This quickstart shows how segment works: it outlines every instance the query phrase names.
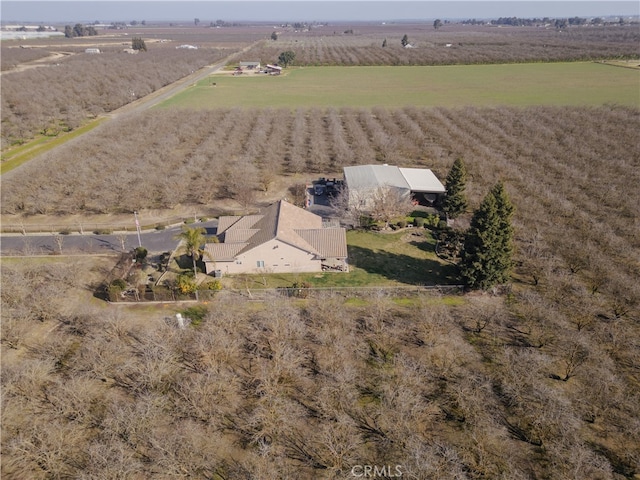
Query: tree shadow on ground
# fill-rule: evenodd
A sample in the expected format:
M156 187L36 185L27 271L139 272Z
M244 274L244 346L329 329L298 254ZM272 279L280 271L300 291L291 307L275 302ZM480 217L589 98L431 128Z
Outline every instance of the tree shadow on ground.
M398 254L385 251L377 251L357 246L348 246L349 261L350 265L362 269L371 274L378 275L394 281L411 285L446 285L459 283L456 266L429 259L422 259L403 254Z

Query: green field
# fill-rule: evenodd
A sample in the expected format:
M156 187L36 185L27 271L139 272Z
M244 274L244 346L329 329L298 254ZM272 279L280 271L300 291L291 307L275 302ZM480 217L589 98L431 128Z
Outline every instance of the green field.
M490 65L381 67L317 67L289 68L282 76L248 75L235 77L227 75L213 75L161 104L162 107L208 108L225 107L315 107L432 106L455 107L470 105L481 106L504 105L520 106L539 105L589 105L616 104L640 106L640 71L589 62L570 63L546 63Z

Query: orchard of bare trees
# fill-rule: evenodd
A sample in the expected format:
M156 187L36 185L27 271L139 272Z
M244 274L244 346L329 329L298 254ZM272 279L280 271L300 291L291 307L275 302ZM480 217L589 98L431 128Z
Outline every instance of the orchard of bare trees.
M513 269L504 290L449 296L422 293L396 299L383 290L349 297L337 294L293 300L275 295L253 301L224 289L208 304L202 321L182 330L172 320L180 305L143 309L106 305L91 295L113 267L109 258L2 259L0 349L2 364L2 478L351 478L368 465L416 479L624 479L640 475L640 302L639 169L640 111L635 107L606 105L598 107L382 108L162 110L124 116L2 175L2 219L92 213L129 213L135 210L225 204L250 212L287 190L299 195L301 179L341 175L342 166L375 163L431 168L443 182L456 160L464 163L464 197L454 222L465 223L493 186L499 184L513 205ZM551 60L637 55L637 31L627 27L571 28L564 32L529 29L509 41L496 29L465 33L447 25L389 33L385 53L374 31L352 31L348 48L341 33L316 41L317 28L307 35L303 49L288 32L278 33L277 51L295 50L297 64L321 64L429 63L498 61ZM68 58L59 77L54 67L3 74L3 137L26 136L45 126L107 111L129 101L119 91L126 82L143 94L216 57L213 51L184 64L167 51L161 59L150 50L133 57L112 53L84 59ZM73 101L46 88L53 79L73 92ZM418 48L405 50L398 46L404 32ZM269 46L249 52L268 62ZM23 103L41 94L44 108ZM451 48L440 44L449 31ZM118 58L113 75L105 68Z
M628 478L638 471L640 433L637 422L639 401L633 365L638 365L638 319L625 315L614 318L598 305L601 295L582 293L595 309L586 314L584 325L574 324L569 310L556 309L545 296L547 288L567 300L560 287L550 284L543 290L518 291L509 307L500 297L467 297L463 302L424 294L399 301L380 291L351 302L338 294L294 303L281 297L267 298L260 307L224 292L209 306L210 312L198 326L182 330L158 316L140 321L133 312L77 302L75 307L61 300L68 295L82 298L81 265L13 262L2 267L2 302L3 478L140 478L186 476L205 478L351 478L353 469L363 465L390 465L402 472L403 478L541 478Z
M639 58L640 36L637 25L588 27L571 27L564 29L537 27L500 28L454 24L444 26L436 30L424 25L412 24L381 27L377 26L358 26L353 34L345 35L333 25L316 28L305 34L285 32L278 37L278 42L262 42L251 50L252 57L277 61L279 52L283 49L291 49L296 54L296 65L322 66L337 65L440 65L526 62L581 61L597 60L609 58ZM402 44L403 35L407 35L414 48L404 48Z
M160 111L133 117L94 132L88 139L6 175L2 191L4 213L110 211L239 196L247 186L259 193L258 179L270 171L286 177L292 172L326 172L344 164L371 162L393 152L396 164L431 167L443 178L457 157L465 160L469 206L474 209L492 185L501 179L515 207L515 268L508 297L466 296L459 307L448 307L437 298L414 298L403 307L381 293L352 306L341 297L305 301L302 305L275 298L259 309L220 295L203 324L183 332L157 321L134 326L117 310L70 309L59 302L60 289L77 288L72 272L3 267L3 359L18 355L21 361L3 361L3 475L38 478L85 475L138 476L171 475L298 478L346 478L354 464L399 464L409 478L619 478L639 472L640 445L637 379L639 306L638 169L636 150L640 128L637 109L607 106L598 108L500 108L294 111ZM28 332L45 321L48 336L30 340Z
M135 55L131 55L118 51L110 50L97 55L88 55L81 53L70 55L49 66L14 72L4 72L2 78L2 149L30 140L37 134L54 136L62 131L73 130L84 123L88 119L123 106L189 74L206 65L214 63L231 52L223 49L212 49L184 52L171 47L157 48Z

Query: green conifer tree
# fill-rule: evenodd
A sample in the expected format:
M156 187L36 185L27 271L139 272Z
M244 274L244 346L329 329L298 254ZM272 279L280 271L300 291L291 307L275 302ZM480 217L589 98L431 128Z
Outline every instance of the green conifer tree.
M513 205L510 200L502 182L498 182L492 189L490 193L494 196L500 222L499 229L501 242L499 247L501 263L501 270L504 271L502 280L498 283L505 283L508 279L509 273L513 266L512 258L514 249L513 244L514 230L512 224L512 218L515 210Z
M511 224L511 219L514 210L501 181L486 195L478 209L474 213L469 230L465 236L464 248L460 266L462 280L466 286L476 289L487 289L499 284L506 283L512 265L513 241L513 228Z
M147 51L147 49L146 45L144 41L141 37L133 37L132 40L132 49L134 50L143 51Z
M449 218L455 218L466 211L468 205L466 197L464 192L466 187L466 168L461 158L457 158L452 166L446 179L446 192L443 205L443 209Z

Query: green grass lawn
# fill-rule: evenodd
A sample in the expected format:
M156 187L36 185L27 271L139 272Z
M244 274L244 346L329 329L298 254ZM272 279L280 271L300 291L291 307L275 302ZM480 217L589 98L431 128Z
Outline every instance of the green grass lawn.
M455 266L439 259L434 253L435 241L428 230L415 229L421 235L413 235L411 230L393 233L381 233L351 230L347 232L347 238L350 273L330 272L299 274L276 274L233 276L224 279L224 285L236 288L265 288L288 287L295 282L307 282L313 287L360 287L458 284Z
M481 106L498 105L526 106L533 105L600 105L608 103L638 106L640 102L640 71L590 62L545 63L489 65L362 67L312 67L290 68L282 76L252 75L234 77L226 75L214 75L164 102L161 107L213 108L220 107L316 107L429 106L457 107L469 105Z

